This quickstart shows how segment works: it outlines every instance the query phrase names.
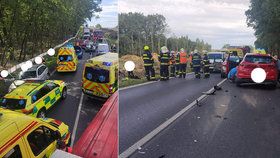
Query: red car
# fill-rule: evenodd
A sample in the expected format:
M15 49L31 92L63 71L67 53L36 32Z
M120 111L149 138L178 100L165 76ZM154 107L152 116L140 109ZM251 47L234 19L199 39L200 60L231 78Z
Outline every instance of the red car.
M222 64L221 73L221 78L226 78L231 69L232 69L239 65L241 59L237 56L232 55L228 55L228 56Z
M265 81L262 83L266 84L270 84L274 87L276 87L277 83L278 72L276 64L276 62L270 55L264 54L247 53L240 64L237 68L236 80L235 81L237 85L238 86L239 86L243 83L253 83L252 79L251 78L251 72L256 68L261 68L265 70L266 74L267 75Z

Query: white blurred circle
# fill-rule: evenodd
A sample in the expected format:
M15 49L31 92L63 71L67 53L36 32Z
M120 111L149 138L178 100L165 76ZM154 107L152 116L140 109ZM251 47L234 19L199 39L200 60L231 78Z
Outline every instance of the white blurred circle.
M1 77L6 78L8 75L9 74L7 70L2 70L1 73Z
M28 70L28 67L26 63L25 63L21 65L21 70L24 72Z
M35 58L35 63L39 65L40 64L43 62L42 57L39 57L39 56Z
M124 66L127 72L128 71L133 71L135 68L135 63L132 61L126 61Z
M51 48L47 51L48 55L53 56L55 54L55 50L52 48Z
M33 65L32 60L31 62L30 60L26 62L26 65L28 69L32 67Z
M266 78L266 73L264 69L260 68L255 68L251 73L251 79L256 83L262 83Z

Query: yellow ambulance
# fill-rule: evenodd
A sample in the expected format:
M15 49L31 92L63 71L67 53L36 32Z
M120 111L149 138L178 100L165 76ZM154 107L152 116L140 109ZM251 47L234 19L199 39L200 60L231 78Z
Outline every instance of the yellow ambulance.
M0 108L0 157L3 158L40 158L50 157L53 152L58 149L66 150L70 143L70 135L69 128L67 125L60 121L48 118L49 119L39 119L26 115L16 112Z
M57 71L60 72L73 72L77 70L78 63L78 59L73 46L65 46L60 48L57 57Z
M83 72L82 87L83 92L88 95L94 97L103 98L107 98L113 94L118 88L118 54L116 53L106 53L106 54L89 59L85 64Z

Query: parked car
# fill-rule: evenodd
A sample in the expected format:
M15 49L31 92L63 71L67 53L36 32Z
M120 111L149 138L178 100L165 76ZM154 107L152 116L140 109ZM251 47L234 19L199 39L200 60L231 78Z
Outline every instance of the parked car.
M239 64L241 60L241 58L237 56L233 55L229 55L222 64L221 74L221 78L226 78L231 69L234 68L239 65Z
M26 71L21 73L19 77L19 79L24 80L45 80L49 79L50 75L49 71L47 66L43 64L39 64L41 65L34 65Z
M75 51L78 58L78 59L82 59L83 57L83 51L81 47L79 46L74 46Z
M225 57L223 52L211 52L207 53L207 54L210 64L210 71L213 72L221 72L222 66L223 61Z
M244 83L253 83L252 79L251 78L251 72L256 68L261 68L265 70L266 74L266 78L263 84L269 84L273 86L274 87L276 87L277 83L278 72L276 64L276 61L270 56L266 54L259 54L251 53L247 53L242 61L237 68L236 80L235 81L237 85L238 86L239 86Z

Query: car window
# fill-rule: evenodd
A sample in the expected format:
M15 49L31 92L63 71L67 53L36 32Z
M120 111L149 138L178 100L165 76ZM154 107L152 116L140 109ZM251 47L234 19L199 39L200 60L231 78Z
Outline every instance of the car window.
M48 83L47 85L50 89L50 91L56 88L56 87L60 87L58 85L52 82Z
M40 126L40 127L36 129L27 136L27 139L31 149L34 155L37 156L48 147L51 143L55 141L55 140L52 136L53 131L50 129L44 126Z
M51 89L46 85L44 85L36 94L32 96L32 103L33 103L39 100L51 91Z
M254 63L262 63L267 64L272 62L272 57L268 56L260 56L252 55L248 55L245 57L245 61L247 62Z
M36 71L26 71L21 75L21 79L35 78L37 78L37 76Z
M10 150L10 151L5 154L3 158L22 158L22 153L21 153L19 145L16 145L15 147Z
M59 58L60 62L66 62L74 60L73 59L72 55L59 55Z
M46 67L45 66L41 66L38 70L38 75L40 75L45 71Z

